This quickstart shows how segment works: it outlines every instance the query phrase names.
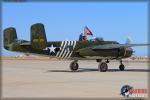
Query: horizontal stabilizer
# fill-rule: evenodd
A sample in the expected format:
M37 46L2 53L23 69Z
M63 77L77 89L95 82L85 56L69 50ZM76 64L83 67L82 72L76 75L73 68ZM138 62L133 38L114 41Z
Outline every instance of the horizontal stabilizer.
M27 43L22 43L19 45L23 46L27 46L31 45L30 42L25 42Z

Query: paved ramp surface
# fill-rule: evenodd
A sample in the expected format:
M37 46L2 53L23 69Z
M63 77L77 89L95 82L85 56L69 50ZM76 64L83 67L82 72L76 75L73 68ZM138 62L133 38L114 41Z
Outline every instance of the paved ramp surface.
M94 61L79 61L79 71L75 72L71 72L69 69L69 65L71 61L62 61L40 60L20 60L16 59L18 60L2 60L2 76L3 80L2 81L3 85L2 86L2 93L3 97L48 97L53 98L57 97L61 98L64 97L64 98L68 97L72 98L76 97L83 98L81 97L92 98L105 98L118 97L122 97L120 94L120 90L122 86L127 84L132 86L135 88L146 88L147 90L148 80L148 73L150 72L148 69L148 63L136 62L132 62L125 64L126 66L126 70L124 71L120 71L118 70L119 62L111 62L108 64L109 68L110 69L106 72L99 72L97 69L98 63Z

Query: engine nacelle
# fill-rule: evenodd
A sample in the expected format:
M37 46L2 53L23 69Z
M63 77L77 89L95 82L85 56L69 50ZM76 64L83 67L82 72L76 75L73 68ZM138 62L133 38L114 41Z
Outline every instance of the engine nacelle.
M132 56L133 50L132 48L119 48L118 51L118 57L126 58Z

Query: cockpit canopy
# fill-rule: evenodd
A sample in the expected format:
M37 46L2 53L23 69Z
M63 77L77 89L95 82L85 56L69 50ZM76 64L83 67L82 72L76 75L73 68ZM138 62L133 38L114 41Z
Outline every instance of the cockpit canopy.
M103 41L105 40L101 37L96 37L95 40L99 41Z
M95 38L89 40L93 41L103 41L105 40L101 37L93 37Z

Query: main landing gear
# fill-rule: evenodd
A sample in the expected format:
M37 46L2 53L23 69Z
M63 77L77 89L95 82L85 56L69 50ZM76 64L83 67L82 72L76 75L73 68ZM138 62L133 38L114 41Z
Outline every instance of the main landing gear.
M73 71L77 71L79 66L77 62L79 61L75 60L74 61L70 63L70 70Z
M98 66L99 71L102 72L106 72L108 69L108 65L106 64L110 62L109 61L108 59L106 62L100 62Z
M109 63L109 60L105 61L107 62L101 62L101 60L98 66L99 71L102 72L106 72L108 70L108 66L107 63ZM124 71L125 67L122 62L122 60L120 60L120 66L119 67L120 71ZM98 60L97 59L97 61L98 61Z
M107 63L109 63L109 60L108 60L104 62L101 61L101 60L97 60L95 61L99 62L98 69L100 72L106 72L108 70L108 66ZM77 71L79 67L78 62L78 60L75 60L71 62L70 65L70 70L73 71ZM124 71L125 67L122 62L122 60L120 60L119 70L122 71Z
M106 62L101 62L100 64L99 62L98 68L100 72L106 72L108 70L108 66Z

